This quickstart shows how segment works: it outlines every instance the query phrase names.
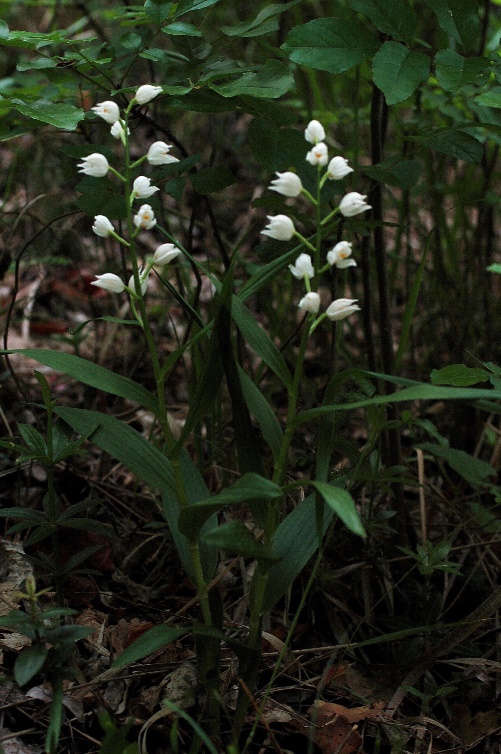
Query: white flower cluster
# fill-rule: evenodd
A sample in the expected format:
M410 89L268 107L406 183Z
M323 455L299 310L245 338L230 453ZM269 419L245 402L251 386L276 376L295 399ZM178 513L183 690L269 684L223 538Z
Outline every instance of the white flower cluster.
M325 173L318 177L320 191L327 180L341 180L354 171L343 156L337 155L329 159L328 148L325 142L326 134L323 126L318 120L312 120L304 131L305 140L313 147L306 153L306 161L320 169L327 166ZM294 265L289 265L289 269L295 278L304 280L307 292L299 302L299 308L314 315L318 314L320 307L320 295L310 289L310 280L315 277L316 273L311 256L305 252L298 256ZM267 216L268 223L262 234L278 241L290 241L295 236L313 250L312 245L296 231L293 220L286 215ZM294 172L276 172L277 177L271 182L269 189L289 198L296 198L302 193L318 206L317 200L303 187L300 177ZM356 261L351 258L352 244L346 241L340 241L328 252L326 265L317 271L319 275L331 267L342 269L356 266ZM366 196L356 192L349 192L343 196L337 208L322 223L338 212L345 217L352 217L372 208L366 202ZM343 298L334 301L312 326L312 330L325 316L333 321L343 319L352 313L359 310L356 300Z
M117 104L112 101L104 101L93 107L93 112L111 125L111 134L127 147L130 132ZM173 243L166 243L159 246L145 267L139 270L141 296L145 293L149 274L152 267L161 268L182 253ZM98 178L104 177L110 172L118 177L123 183L126 179L117 171L111 167L106 157L99 153L93 153L84 158L78 166L80 172L86 175ZM180 162L177 158L169 154L172 147L161 140L150 145L148 153L134 163L133 167L145 161L154 166L160 166ZM127 286L115 273L105 273L96 277L91 284L113 293L122 293L125 289L132 295L140 294L135 289L133 276ZM129 199L131 205L136 199L147 199L160 189L152 184L149 177L140 175L134 179ZM148 204L142 204L133 219L137 234L141 230L151 230L156 224L156 219L152 207ZM128 245L115 231L113 224L105 215L96 215L92 229L95 234L104 238L112 236L124 244ZM148 103L163 91L161 86L143 85L138 88L128 109L135 104L142 106Z

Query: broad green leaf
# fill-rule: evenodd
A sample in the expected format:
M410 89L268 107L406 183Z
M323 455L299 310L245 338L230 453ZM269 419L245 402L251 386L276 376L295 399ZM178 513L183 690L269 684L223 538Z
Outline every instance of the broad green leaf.
M350 7L368 17L379 31L400 39L409 40L413 37L417 24L417 17L411 5L403 0L348 0Z
M341 73L356 65L360 64L375 53L380 45L374 35L358 22L342 20L337 18L321 18L293 28L289 33L282 47L293 62L302 65L336 74Z
M48 649L45 645L35 644L22 650L15 661L13 672L16 683L21 687L27 683L40 671L44 664L48 653Z
M262 9L252 21L246 22L241 22L233 26L221 26L222 33L228 36L236 36L246 38L258 36L279 30L279 21L278 17L289 8L298 4L302 0L292 0L281 4L271 4Z
M253 503L265 505L274 500L281 498L283 494L281 489L271 481L257 474L252 472L245 474L232 485L218 494L182 509L180 513L179 522L180 531L192 540L196 539L203 524L212 514L226 507L238 505L245 503Z
M473 457L464 451L428 442L416 446L435 456L444 460L461 476L472 485L484 485L489 484L490 478L496 477L496 470L489 463Z
M169 16L173 3L171 2L164 2L161 0L145 0L144 9L146 14L150 20L157 24L161 24Z
M483 400L492 401L501 399L501 391L495 390L473 388L443 387L427 384L416 383L410 386L389 395L380 395L354 402L344 403L338 405L322 406L306 411L298 415L296 422L296 426L315 419L320 416L337 411L343 411L375 405L383 405L401 402L420 400L461 400L470 401ZM377 375L391 382L400 382L399 378L394 379L386 375Z
M120 37L120 45L124 48L133 52L139 52L143 46L143 42L142 38L139 34L132 32L127 32Z
M190 632L190 628L179 628L167 625L158 625L145 632L142 636L126 648L116 660L112 663L112 669L117 670L124 668L148 655L153 654L184 635Z
M460 55L452 49L439 50L434 59L437 79L439 83L445 90L455 92L464 85L476 83L479 77L486 77L489 73L489 63L488 59L481 57L465 57Z
M53 68L57 66L57 61L53 58L40 58L34 60L17 63L16 68L19 71L34 70L38 70L50 68Z
M38 121L50 124L58 128L69 130L75 130L78 124L84 117L84 112L82 108L77 108L70 104L60 103L55 103L45 100L39 100L31 103L27 103L19 99L14 98L10 100L11 105L24 115Z
M501 108L501 86L496 86L476 97L474 101L478 104L487 107L497 108Z
M423 53L409 49L400 43L387 40L373 58L373 76L374 82L384 94L388 105L396 104L408 98L422 82L428 78L430 65L428 57Z
M217 4L221 0L181 0L177 5L175 16L176 18L181 16L189 12L193 11L197 11Z
M273 541L273 554L282 557L282 561L273 566L270 570L267 582L263 606L263 611L269 611L287 591L295 579L301 572L318 548L318 542L316 526L316 512L315 495L310 495L296 506L279 525ZM334 515L334 511L327 504L324 508L323 528L324 534Z
M33 359L46 366L61 372L83 383L114 395L119 396L139 404L155 414L158 410L158 404L153 395L141 385L128 378L116 374L105 368L83 358L70 354L43 349L19 349L15 350L0 351L0 354L19 353Z
M258 324L248 309L238 297L234 297L232 304L232 316L238 328L249 345L260 357L264 362L281 380L285 386L289 387L292 383L292 378L288 368L280 352L268 335Z
M294 79L288 67L279 61L269 60L255 72L245 73L232 81L219 85L213 84L209 86L217 93L226 98L244 95L261 98L272 99L277 98L294 88Z
M461 364L451 364L439 370L435 369L431 372L430 379L433 385L449 385L457 387L471 386L482 382L486 382L490 380L491 375L487 370L480 368L471 368Z
M41 32L32 32L20 30L13 30L9 31L8 36L5 36L5 25L0 36L0 44L10 46L28 49L39 49L50 44L57 43L67 43L65 31L57 31L45 33Z
M77 200L77 204L81 210L92 216L99 214L104 214L108 219L117 220L122 220L126 218L126 210L124 196L120 186L107 178L96 178L89 176L85 176L75 187L82 194Z
M224 165L216 165L202 169L190 176L191 183L196 192L202 195L221 191L237 182L236 176Z
M483 146L481 142L469 133L460 129L440 129L414 138L415 140L431 149L450 155L456 158L477 164L481 161L483 153Z
M372 166L364 167L364 171L369 177L374 179L381 183L394 186L403 189L412 189L417 185L421 170L421 165L419 161L415 160L411 160L390 158L382 163Z
M436 15L440 26L443 31L457 41L466 49L470 49L480 33L479 4L477 0L426 0L427 4Z
M266 118L254 118L249 125L247 136L253 156L260 165L268 172L280 171L287 167L291 167L297 164L300 159L304 160L304 134L296 128L281 128Z
M179 36L202 37L202 33L192 24L183 22L175 22L162 28L162 32L168 35L173 36ZM186 91L190 91L190 87L186 87Z
M263 436L270 448L276 460L280 451L283 439L283 432L274 412L260 390L243 369L239 368L240 381L247 406L249 410L256 420Z
M242 521L236 520L223 525L205 534L202 539L208 545L244 557L250 557L259 561L274 562L279 562L281 558L273 554L253 537L249 530Z
M354 500L348 491L340 487L334 486L324 482L316 481L309 482L320 494L329 507L336 513L350 531L359 536L365 538L366 534L361 520L355 506Z

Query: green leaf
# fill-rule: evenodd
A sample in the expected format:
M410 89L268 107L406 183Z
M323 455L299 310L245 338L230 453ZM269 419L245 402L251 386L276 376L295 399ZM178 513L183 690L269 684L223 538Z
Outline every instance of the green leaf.
M143 45L143 41L140 35L136 33L132 32L127 32L120 37L120 45L124 48L133 52L139 52Z
M192 540L196 539L203 524L212 514L226 507L238 505L245 503L267 504L269 501L279 499L283 494L281 489L271 481L257 474L252 472L245 474L232 485L218 494L204 500L199 501L181 510L179 520L179 530Z
M499 274L501 274L501 264L497 263L493 263L486 268L486 271L493 272Z
M350 7L368 17L379 31L397 38L405 40L409 40L413 37L417 24L417 18L413 8L409 3L402 0L369 0L347 0Z
M2 20L0 20L0 40L7 39L9 35L9 28L6 22Z
M261 391L242 368L239 368L239 373L241 385L245 401L249 410L256 420L264 438L272 451L274 458L277 459L280 451L283 439L283 432L274 412Z
M373 74L374 82L384 94L388 105L396 104L408 98L423 81L427 80L430 66L428 57L423 53L409 49L398 42L388 41L383 44L373 59Z
M232 304L232 316L238 328L249 345L260 357L267 366L278 376L285 386L289 387L292 383L292 378L288 368L282 355L269 336L258 324L247 307L238 297L234 297Z
M369 177L374 179L383 184L395 186L402 189L407 190L414 188L418 182L421 170L421 165L419 161L413 160L390 158L382 163L372 166L364 167L364 171Z
M348 491L339 487L324 482L316 481L309 482L320 494L327 504L340 518L350 531L359 536L365 538L366 534L361 520L355 506L354 500Z
M38 457L40 459L47 459L47 444L40 432L30 425L18 423L18 429L21 436L29 449L34 453L34 457Z
M224 165L217 165L205 168L190 176L190 179L193 187L198 194L205 195L212 193L221 191L237 182L236 176Z
M203 536L203 541L208 545L244 557L250 557L262 562L277 562L282 559L272 553L255 539L242 521L236 520L223 525L209 532Z
M228 36L235 36L247 38L254 37L277 31L279 27L279 23L278 16L290 8L298 4L302 0L292 0L282 4L271 4L262 9L252 21L248 22L241 22L233 26L221 26L222 33Z
M442 129L415 137L416 141L432 149L465 161L478 164L481 160L483 155L483 146L481 142L469 133L460 129Z
M6 24L2 29L2 34L0 34L0 44L27 49L39 49L50 44L57 43L67 43L65 31L56 31L47 33L39 32L32 32L21 30L12 30L5 37Z
M430 376L432 384L439 385L451 385L457 387L471 386L479 383L489 381L491 376L489 372L481 368L471 368L461 364L452 364L438 370L434 369Z
M315 419L320 416L341 410L343 411L375 405L381 405L418 400L461 400L472 401L484 399L490 401L501 400L501 391L496 390L472 388L444 387L419 383L415 383L410 386L389 395L380 395L358 401L327 406L322 406L300 413L296 420L296 426ZM397 378L393 379L387 375L366 372L370 376L375 376L393 382L402 382Z
M183 22L175 22L162 28L161 31L166 34L172 36L179 36L202 37L202 33L192 24ZM185 87L186 92L190 91L190 87ZM167 89L167 93L169 93Z
M181 1L177 4L177 8L175 14L176 18L181 16L189 12L196 11L212 6L221 1L219 0L179 0Z
M474 101L478 104L482 106L496 108L501 108L501 86L496 86L476 97Z
M21 353L28 357L33 359L46 366L61 372L90 386L137 403L155 414L158 410L158 404L153 395L141 385L128 378L116 374L105 368L83 358L70 354L43 349L18 349L14 350L0 351L0 354Z
M462 477L471 484L475 486L489 484L489 477L496 477L496 471L489 463L473 457L464 451L451 448L427 442L416 446L444 460Z
M435 64L437 80L442 87L448 91L455 92L464 85L476 83L480 77L484 77L489 74L489 63L488 59L481 57L464 57L460 55L452 49L445 49L438 52L435 56Z
M47 657L48 652L48 648L41 644L35 644L22 650L18 656L14 665L13 671L15 680L18 685L22 686L29 682L42 668Z
M172 7L172 2L164 2L161 0L146 0L144 4L144 9L146 14L150 20L157 24L161 24L169 15Z
M440 26L443 31L457 41L466 49L470 49L478 37L480 30L480 21L478 13L479 7L477 0L426 0L427 4L436 15Z
M268 172L280 171L287 167L291 167L304 160L304 134L296 128L281 128L266 118L254 118L249 125L247 136L254 159Z
M77 200L77 204L80 209L90 215L103 214L110 219L121 220L126 219L126 208L123 194L121 189L118 185L107 178L95 178L90 176L86 176L76 185L76 189L82 194Z
M302 500L280 524L275 535L273 543L273 551L276 556L281 556L283 560L270 568L263 605L263 611L269 611L287 591L294 580L301 572L318 548L315 496L310 494L306 499ZM334 512L327 504L324 508L323 528L324 534L333 517Z
M225 98L234 97L241 95L270 99L278 98L295 87L294 79L288 67L279 61L269 60L255 72L245 73L232 81L219 85L210 83L210 88Z
M160 625L154 627L146 632L138 639L125 649L119 657L112 663L112 669L117 670L124 668L148 655L152 654L162 649L182 636L190 632L190 628L178 628L166 625Z
M84 113L82 109L77 108L70 104L54 103L44 100L40 100L30 103L26 103L19 99L9 99L11 105L24 115L38 121L50 124L58 128L69 130L75 130L78 124L84 117Z
M282 47L293 62L313 68L337 74L363 62L377 51L379 44L374 35L358 22L342 20L337 18L320 18L293 28L288 35Z

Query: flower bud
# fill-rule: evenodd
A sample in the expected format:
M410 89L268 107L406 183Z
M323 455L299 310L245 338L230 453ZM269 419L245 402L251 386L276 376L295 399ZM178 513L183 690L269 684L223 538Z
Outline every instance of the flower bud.
M287 216L280 214L276 216L267 216L269 222L267 227L261 233L270 237L276 240L289 241L293 237L295 230L292 220Z
M125 143L125 131L123 126L119 119L111 126L110 132L113 137L122 141L122 143ZM128 134L130 134L130 129L128 129Z
M101 288L109 292L116 293L121 293L125 288L124 284L120 277L115 274L111 273L104 273L104 274L96 276L96 280L91 282L91 285Z
M352 255L352 243L342 241L337 243L332 250L327 253L327 261L331 266L335 266L340 269L344 269L351 266L356 266L356 261L348 258Z
M306 160L312 165L316 165L325 166L328 161L328 150L327 145L323 142L319 142L308 152L306 156Z
M137 214L134 216L133 221L136 227L148 230L152 228L156 224L156 220L154 216L154 213L150 205L144 204L140 208Z
M141 277L142 273L142 268L140 268L138 272L139 272L140 281L141 295L144 296L146 292L148 283L148 275L145 276L143 280ZM137 290L134 283L134 275L132 275L129 280L128 284L128 288L137 293Z
M347 160L341 156L336 156L330 160L327 170L327 174L329 179L335 180L339 180L343 178L351 172L353 172L353 168L350 167Z
M167 264L181 254L181 251L174 244L170 243L165 243L158 247L155 252L153 258L153 265L157 267L163 266Z
M360 307L356 303L357 300L353 300L342 298L336 300L330 304L326 311L326 316L332 321L340 321L356 311L360 311Z
M134 180L133 185L133 189L132 193L135 198L147 198L154 194L159 188L155 186L151 186L151 179L147 177L143 176L139 176Z
M323 126L316 120L309 121L310 122L305 130L305 138L309 143L316 144L320 142L324 141L326 134Z
M94 113L104 119L107 123L112 124L119 120L120 114L119 107L115 102L111 101L104 101L91 108Z
M357 192L350 192L343 197L339 205L340 212L346 217L354 216L372 208L365 202L366 196L362 195Z
M114 227L107 217L103 215L98 215L94 217L95 221L92 227L93 232L97 235L101 237L107 237L110 232L114 231Z
M297 258L294 265L289 265L289 268L294 277L298 279L302 279L307 278L311 279L315 273L310 255L305 253L301 253Z
M178 162L180 161L178 159L168 154L169 151L172 147L172 145L168 145L164 142L158 141L153 143L150 147L147 155L147 159L150 164L157 165L163 165Z
M135 99L139 105L143 105L148 103L163 91L161 86L148 85L143 85L138 88L135 95Z
M314 292L309 292L299 301L298 307L303 310L310 313L317 314L319 310L320 306L320 297L318 293Z
M109 165L105 156L99 153L94 153L82 159L84 160L78 166L80 172L93 177L104 177L107 173L109 169Z
M301 179L294 172L283 172L285 173L276 172L278 178L273 180L268 188L271 190L288 197L297 197L301 193L302 187Z

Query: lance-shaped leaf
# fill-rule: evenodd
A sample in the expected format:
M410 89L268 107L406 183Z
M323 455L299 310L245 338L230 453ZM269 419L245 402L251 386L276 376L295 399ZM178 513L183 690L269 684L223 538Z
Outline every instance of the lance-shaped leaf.
M83 383L109 393L129 400L142 406L156 415L159 406L154 396L141 385L130 379L116 374L109 370L90 361L74 355L45 349L35 349L0 350L0 354L21 353L26 356L33 359L46 366L61 372Z
M242 521L236 520L223 525L205 534L202 539L206 545L220 549L245 557L250 557L259 561L263 561L271 563L280 561L281 557L274 554L267 548L261 544L255 539Z
M218 494L189 506L181 510L179 521L179 530L191 540L197 540L201 528L207 519L214 513L226 507L249 503L265 505L284 496L281 488L269 480L257 474L251 472L244 475L232 485Z
M354 500L348 491L339 487L324 482L316 481L309 482L320 494L329 507L337 514L350 531L357 535L365 538L366 534L361 520L355 506Z
M160 625L154 627L147 631L138 639L126 648L118 658L113 662L112 669L121 669L141 659L162 649L169 644L186 634L190 632L190 628L178 628L167 625Z
M468 367L462 364L452 364L438 370L434 369L431 373L430 378L432 383L436 385L449 385L457 387L469 386L490 380L491 374L486 370L479 367L473 368Z

